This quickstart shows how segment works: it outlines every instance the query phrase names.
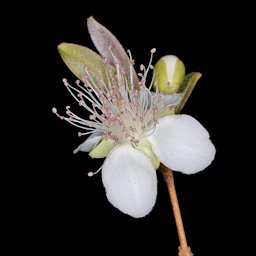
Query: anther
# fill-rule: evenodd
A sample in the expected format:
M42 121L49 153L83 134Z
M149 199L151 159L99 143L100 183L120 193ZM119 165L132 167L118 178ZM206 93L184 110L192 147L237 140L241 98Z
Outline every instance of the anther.
M96 174L102 170L102 165L97 171L93 172L89 172L86 174L90 177L91 177Z

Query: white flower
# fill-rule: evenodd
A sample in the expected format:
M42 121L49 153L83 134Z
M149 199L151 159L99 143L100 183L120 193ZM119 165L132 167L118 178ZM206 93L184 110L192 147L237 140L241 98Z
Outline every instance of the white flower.
M192 116L171 114L174 108L179 102L180 94L166 95L159 92L154 93L150 91L153 82L146 88L146 81L147 75L152 66L152 56L155 50L151 50L151 58L148 67L141 66L140 81L134 75L131 53L129 51L129 66L122 65L118 51L122 50L105 49L103 33L101 29L106 29L90 17L88 27L95 45L104 57L108 58L106 63L111 63L114 67L114 74L107 66L101 71L106 76L105 80L95 78L91 71L85 68L85 74L82 79L82 85L79 79L73 87L64 79L64 84L76 101L90 113L88 120L82 118L73 113L67 105L66 117L60 116L54 107L53 112L61 118L84 130L80 135L91 135L74 152L82 151L89 152L92 157L106 157L102 167L95 173L89 173L90 176L102 170L102 179L109 202L121 211L135 218L143 217L151 211L155 203L157 194L157 181L156 170L159 166L160 162L172 170L190 174L201 171L210 165L215 156L215 148L209 138L208 131Z

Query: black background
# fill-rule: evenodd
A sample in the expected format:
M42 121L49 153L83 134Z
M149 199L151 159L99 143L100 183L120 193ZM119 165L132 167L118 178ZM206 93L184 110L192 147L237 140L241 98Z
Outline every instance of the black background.
M134 254L155 252L159 254L177 255L178 239L167 191L162 176L158 173L158 198L155 206L149 215L141 219L134 219L120 212L109 204L106 198L100 173L89 179L86 172L95 170L102 165L103 160L91 160L86 153L72 154L73 149L77 147L84 139L77 136L77 129L58 119L51 111L54 106L64 111L66 104L75 108L76 104L61 82L65 76L71 83L75 78L62 61L56 47L61 42L77 43L95 49L87 31L86 19L92 15L115 35L126 49L130 48L137 65L148 62L150 49L154 47L158 50L154 57L155 62L165 54L173 54L182 59L186 66L187 72L200 71L203 75L182 112L193 116L207 128L216 147L217 151L215 160L205 171L191 176L175 173L175 181L188 242L196 256L228 255L244 246L242 242L244 233L240 231L244 220L239 214L247 205L246 199L241 195L242 183L240 168L245 168L237 144L242 140L239 134L240 122L236 117L241 115L243 100L239 94L241 85L233 76L239 71L237 53L233 48L238 38L244 37L235 10L212 4L184 4L170 3L170 8L164 3L147 4L142 8L129 2L109 3L82 3L71 2L67 4L61 3L57 7L35 4L27 17L25 13L15 27L16 39L20 44L17 51L24 47L23 61L18 64L23 71L21 79L28 75L24 90L20 88L24 96L20 106L22 113L16 115L18 119L23 117L19 127L22 134L23 146L16 159L26 167L21 176L25 181L21 191L16 197L18 205L17 210L13 215L19 228L15 235L20 243L14 247L34 254L47 253L78 255L86 255L91 251L96 254L102 251L107 254L119 255L125 253ZM237 44L237 52L242 51ZM22 30L22 36L17 35Z

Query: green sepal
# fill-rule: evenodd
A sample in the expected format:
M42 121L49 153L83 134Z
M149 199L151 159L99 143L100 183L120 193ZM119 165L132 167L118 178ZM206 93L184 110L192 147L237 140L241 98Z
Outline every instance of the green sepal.
M184 106L185 106L185 104L193 90L196 84L201 77L203 75L199 72L192 72L185 76L185 78L184 81L180 87L178 93L183 93L182 98L179 104L176 106L175 111L176 114L179 114Z
M140 141L136 147L136 148L140 150L148 157L149 157L155 169L158 169L160 165L160 163L158 159L154 153L153 153L151 144L150 143L147 139L142 139L144 140L140 140Z
M89 156L92 158L102 158L107 157L110 152L111 152L114 147L114 140L103 138L100 143L90 151Z
M89 71L91 76L94 78L107 82L106 72L106 66L109 72L114 74L114 67L110 64L104 61L102 57L90 49L86 47L80 45L68 43L62 43L58 45L58 50L64 62L67 66L74 74L78 79L82 80L85 75L85 67Z

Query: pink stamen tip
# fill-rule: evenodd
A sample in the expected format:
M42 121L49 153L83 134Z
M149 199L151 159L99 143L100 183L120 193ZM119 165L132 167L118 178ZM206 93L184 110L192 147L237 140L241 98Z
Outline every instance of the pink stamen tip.
M78 136L81 137L82 135L82 133L80 132L78 132Z
M57 109L54 107L53 106L52 111L55 115L57 113Z
M91 120L95 120L96 118L96 116L94 115L90 115L89 118Z
M86 174L90 177L91 177L95 174L93 172L89 172Z
M152 48L154 49L150 49L152 50L149 52L154 53L156 52L156 48Z
M69 86L69 82L68 84L67 79L63 78L65 79L62 80L65 86Z

